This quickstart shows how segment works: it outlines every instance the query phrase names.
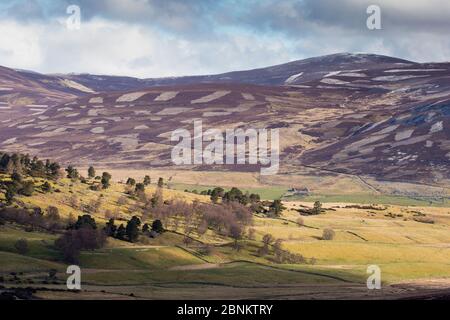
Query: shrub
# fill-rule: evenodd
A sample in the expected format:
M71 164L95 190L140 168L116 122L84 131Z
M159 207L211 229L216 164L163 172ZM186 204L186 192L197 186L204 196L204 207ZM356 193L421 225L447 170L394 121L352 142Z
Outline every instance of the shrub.
M70 263L79 263L79 255L81 250L91 250L98 249L103 247L106 241L106 236L104 232L100 230L96 230L91 228L83 228L76 230L69 230L62 236L55 241L55 245L63 254L64 261Z
M47 209L47 218L52 221L57 222L60 220L60 217L58 208L53 206L49 206Z
M423 216L419 217L414 217L413 220L420 223L433 224L434 224L434 220L432 218L426 217L422 217Z
M47 181L45 181L41 188L42 188L42 191L45 192L50 192L52 191L52 187L50 183Z
M327 228L323 230L323 232L322 239L325 240L333 240L335 236L335 234L334 230L330 229L331 228Z
M32 181L28 181L23 183L21 188L19 190L19 194L26 196L32 196L32 195L34 191L34 185Z
M18 253L22 255L23 255L29 252L28 241L25 239L20 239L15 242L14 246Z
M157 219L158 220L153 221L152 226L152 231L154 231L158 233L162 233L164 232L164 228L162 223L161 220Z

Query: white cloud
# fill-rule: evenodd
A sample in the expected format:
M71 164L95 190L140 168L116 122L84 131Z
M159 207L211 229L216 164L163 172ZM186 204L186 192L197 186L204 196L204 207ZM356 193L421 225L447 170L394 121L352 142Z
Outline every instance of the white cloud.
M0 60L3 65L24 68L36 68L40 66L44 59L42 55L42 44L40 40L43 29L40 25L31 26L27 25L23 25L13 21L0 21Z
M115 22L98 18L81 24L81 30L71 31L65 28L64 21L54 21L45 25L34 23L21 25L12 21L0 21L0 30L9 36L0 38L0 58L3 64L10 67L30 69L45 73L89 72L95 74L108 74L144 77L170 76L224 72L231 70L262 66L274 63L282 63L295 57L295 52L280 39L251 34L225 35L221 38L217 38L192 42L147 26Z

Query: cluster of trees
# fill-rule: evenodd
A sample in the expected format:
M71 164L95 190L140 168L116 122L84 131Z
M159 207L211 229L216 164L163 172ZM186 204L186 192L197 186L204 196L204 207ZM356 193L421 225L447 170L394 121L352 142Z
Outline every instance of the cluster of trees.
M151 180L150 176L146 175L144 178L142 183L138 183L134 178L128 178L126 182L126 184L128 188L127 193L131 194L132 193L138 194L144 192L145 192L145 187L149 186L151 184ZM158 188L163 188L164 186L164 179L160 177L158 180L157 184Z
M6 204L11 205L16 195L18 194L26 196L31 196L35 190L34 182L30 180L24 180L21 174L15 172L11 174L11 181L2 181L1 183L2 187L5 191L5 196Z
M268 201L261 201L260 195L252 193L246 192L245 193L238 188L233 187L228 191L220 187L215 188L202 191L199 193L195 190L191 191L192 193L210 196L211 201L215 204L219 202L220 199L222 203L238 202L243 205L248 205L253 212L266 214L269 215L279 216L285 208L282 203L281 200L277 199L272 202ZM185 190L186 192L189 190Z
M302 215L318 215L324 212L324 209L322 208L322 204L320 201L316 201L313 206L313 208L308 208L304 209L304 208L297 209L298 212Z
M112 217L106 224L104 230L106 235L117 239L132 242L138 242L140 234L151 237L155 237L164 232L164 228L162 222L159 220L154 220L151 226L146 223L142 225L140 218L134 215L127 223L125 227L124 224L120 224L118 227L115 225L115 221Z
M11 179L0 181L0 189L2 189L5 195L5 201L7 205L11 205L15 197L18 194L26 196L31 196L35 190L35 186L32 179L26 179L29 177L35 177L53 180L56 180L61 176L60 167L58 163L47 160L45 162L40 160L36 157L32 158L28 155L24 155L15 153L11 155L6 153L0 153L0 173L9 174ZM52 188L51 184L46 180L40 189L44 192L50 192Z
M96 176L96 171L94 167L90 166L88 169L88 178L98 180L100 180L100 185L96 184L91 185L91 190L95 191L100 189L106 189L110 187L110 183L112 178L112 175L108 172L103 172L101 178L100 176ZM84 177L80 175L77 169L71 165L69 165L65 170L67 174L67 178L68 178L74 181L76 180L80 180L82 182L87 183L87 181Z
M59 178L61 174L60 169L60 165L56 162L52 162L47 159L45 162L35 157L32 158L28 155L19 154L15 153L14 154L2 153L0 151L0 172L4 173L9 174L17 173L26 176L37 177L55 180Z
M71 263L78 263L81 250L93 250L101 248L105 245L107 236L103 230L98 230L96 222L90 215L83 215L78 217L76 222L69 224L68 229L62 236L55 241L55 246L62 252L64 261Z
M56 240L55 245L63 254L64 261L77 264L81 250L93 250L101 248L105 245L107 237L112 237L120 240L132 242L138 241L141 235L155 237L159 234L164 232L163 223L159 220L154 220L151 226L146 223L142 225L141 219L134 215L125 225L121 224L117 227L113 218L108 221L103 229L99 229L95 220L92 216L87 214L79 216L77 220L69 224L66 231L61 237Z
M263 245L257 252L259 256L265 256L273 252L273 260L275 263L302 264L307 263L311 264L315 264L315 258L307 259L302 255L293 253L283 249L282 247L283 239L276 239L270 234L265 234L262 239Z
M213 203L217 203L221 198L223 202L238 202L245 205L261 201L260 200L260 196L257 194L249 194L248 192L244 193L239 188L233 187L228 191L220 187L215 188L202 191L200 193L196 190L191 191L192 193L204 195L208 195ZM189 190L184 190L187 191Z
M180 199L176 199L168 201L163 201L159 197L153 207L149 206L148 211L144 211L144 216L150 215L159 220L173 230L181 231L184 235L185 241L187 245L192 239L192 235L196 234L200 236L206 233L210 229L222 235L232 237L235 241L236 246L239 240L243 237L244 233L245 227L251 224L253 216L249 207L237 202L225 202L217 204L209 203L201 203L197 201L189 203ZM154 195L151 199L156 199Z
M49 206L45 212L41 208L36 208L30 211L25 209L17 208L4 208L0 210L0 221L15 223L21 225L25 226L27 231L33 231L37 230L50 232L53 233L64 229L65 225L61 220L57 207Z

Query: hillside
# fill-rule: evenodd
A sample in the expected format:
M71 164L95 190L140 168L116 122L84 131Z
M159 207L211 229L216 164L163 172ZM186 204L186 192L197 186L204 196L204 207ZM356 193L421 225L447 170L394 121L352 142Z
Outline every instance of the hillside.
M201 204L210 204L210 197L169 189L164 185L162 192L168 210L145 207L145 196L131 193L129 184L111 182L107 189L91 188L100 182L97 178L84 180L60 178L56 181L45 178L23 176L24 181L33 181L35 188L31 196L17 195L12 206L26 209L31 216L40 207L45 220L49 215L49 206L57 208L60 218L56 221L54 214L51 222L64 224L82 214L94 217L100 230L112 216L117 224L126 223L133 215L148 223L161 218L167 231L154 238L142 232L135 243L110 237L102 248L81 251L78 262L82 270L82 292L69 292L65 285L67 263L55 242L66 231L48 227L35 219L24 225L22 220L9 221L0 208L0 272L1 292L27 298L66 299L195 299L264 298L271 299L294 298L389 299L444 294L448 283L450 254L449 243L450 214L447 208L371 204L367 206L338 203L327 203L319 215L298 215L313 206L313 202L285 201L286 208L280 216L253 213L251 222L237 241L212 225L203 232L200 227L189 228L180 206L174 207L170 202L184 201L188 204L197 201ZM365 286L367 265L378 264L383 272L383 291L369 293ZM145 187L146 197L151 198L159 189L154 183ZM26 240L28 249L22 253L17 245L18 239ZM333 229L334 236L329 240L324 239L325 229ZM53 190L45 192L42 188L44 181L50 182ZM262 251L267 235L271 235L267 253ZM10 176L2 173L0 180L4 183L10 183ZM296 260L278 260L290 253ZM158 181L157 176L152 176L151 181ZM35 288L21 291L17 288ZM4 202L2 192L0 198Z
M80 96L54 106L45 107L16 119L7 119L0 123L0 131L3 141L0 147L12 151L43 155L68 163L76 157L81 164L88 165L93 162L105 167L147 168L171 166L170 151L174 144L170 141L171 131L181 128L192 130L193 119L202 119L204 128L279 128L281 140L281 172L289 172L307 166L335 172L369 176L382 180L443 184L450 178L447 167L450 156L449 133L450 63L420 64L383 56L339 54L293 62L269 68L233 73L239 75L223 82L213 75L209 84L198 78L195 82L172 80L167 85L129 90L127 86L141 86L142 82L123 78L113 79L89 76L90 82L96 81L99 86L96 90L119 89L113 83L126 83L127 91L102 92ZM241 166L202 166L188 169L204 170L257 171L258 167L245 165Z

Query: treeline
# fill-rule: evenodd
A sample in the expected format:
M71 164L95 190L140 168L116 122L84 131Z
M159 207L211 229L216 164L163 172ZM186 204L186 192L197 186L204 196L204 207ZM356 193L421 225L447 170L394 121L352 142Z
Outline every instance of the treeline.
M61 219L59 213L58 208L51 206L49 206L45 211L40 208L35 208L31 210L20 208L4 208L0 209L0 223L2 224L6 222L15 223L24 226L26 231L44 231L48 232L53 233L63 230L67 226Z
M26 176L37 177L55 180L59 178L61 173L60 171L61 167L57 162L52 162L48 159L44 161L41 160L36 157L31 158L28 154L26 155L14 153L12 154L4 153L0 152L0 172L2 173L11 174L15 173L20 174Z
M144 218L150 216L155 219L162 221L171 230L181 231L184 235L184 240L185 244L189 244L192 240L192 235L203 236L209 229L223 236L228 236L235 240L235 243L244 236L245 227L252 224L253 215L250 208L234 201L214 204L212 203L201 203L197 200L190 203L180 199L174 199L166 201L162 200L162 195L159 195L156 204L150 200L144 206ZM154 199L154 195L149 199Z
M160 220L154 220L151 226L146 223L141 226L141 221L137 216L133 216L126 225L120 224L117 228L114 219L110 219L102 229L99 228L95 220L92 216L87 214L79 216L77 220L68 224L66 232L59 238L55 242L56 247L62 252L64 261L71 263L78 263L81 250L93 250L102 248L105 245L107 237L112 237L120 240L132 242L138 241L141 235L151 237L155 237L164 232L164 228Z
M55 246L61 251L64 262L74 263L79 261L79 255L82 250L92 250L101 248L105 245L107 237L113 237L121 240L133 242L138 241L140 235L151 237L156 237L165 231L161 220L155 220L151 225L144 223L141 227L141 222L139 218L134 216L125 224L116 227L114 223L114 219L110 219L106 224L104 228L99 228L94 218L87 214L78 216L77 220L71 220L74 218L69 217L69 221L62 221L57 207L49 206L45 211L40 208L35 208L31 210L20 208L4 208L0 209L0 225L8 222L17 224L23 226L26 232L39 231L53 233L63 233L55 242ZM23 248L23 244L18 242Z
M190 191L186 189L185 192L190 192L195 194L206 195L210 196L210 200L216 205L219 201L223 203L237 202L243 205L249 206L253 212L258 213L275 216L279 216L285 208L282 203L281 200L277 199L273 201L261 201L261 198L259 194L244 192L238 188L233 187L228 191L221 187L217 187L213 189L204 190L199 193L197 190Z

